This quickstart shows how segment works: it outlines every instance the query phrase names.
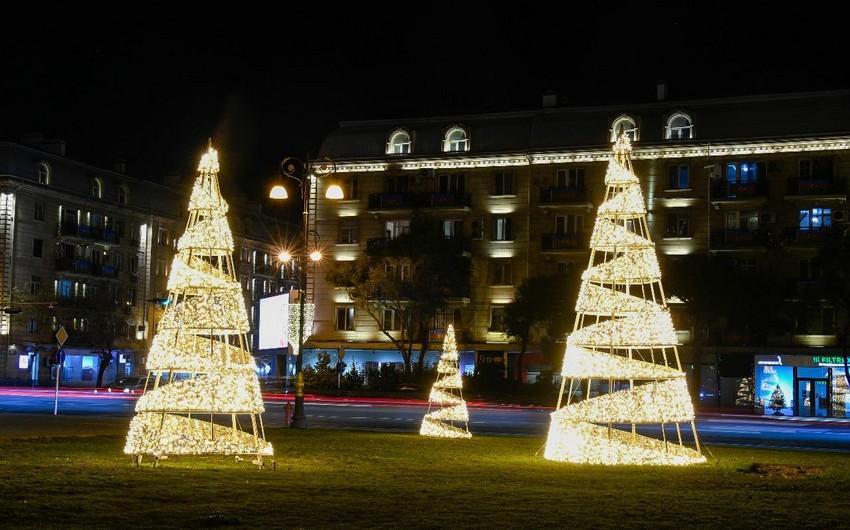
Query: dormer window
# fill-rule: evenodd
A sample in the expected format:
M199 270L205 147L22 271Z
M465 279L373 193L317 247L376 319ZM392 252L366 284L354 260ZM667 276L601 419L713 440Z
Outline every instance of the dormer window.
M102 180L97 177L91 179L91 194L92 198L98 199L102 198L103 186Z
M469 151L469 138L466 130L458 125L449 129L444 139L443 152L465 152Z
M38 164L38 183L47 185L50 184L50 180L51 172L50 167L46 162L42 162Z
M412 145L410 135L407 131L401 130L397 130L391 134L387 146L387 154L410 154Z
M681 113L674 113L668 120L665 129L665 138L669 140L684 139L689 139L693 138L693 124L691 119L687 114Z
M128 201L128 189L126 185L120 185L118 191L118 195L117 199L119 204L126 205Z
M621 132L625 133L631 141L638 141L638 128L634 119L626 115L618 117L613 123L610 133L610 141L615 143Z

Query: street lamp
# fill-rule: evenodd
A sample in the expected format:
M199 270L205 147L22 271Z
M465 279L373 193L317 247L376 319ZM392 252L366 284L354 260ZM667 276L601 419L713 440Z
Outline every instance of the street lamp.
M282 252L279 258L283 261L291 261L298 264L299 284L299 299L297 351L295 357L295 366L296 378L294 407L290 427L303 429L308 428L304 408L303 348L306 337L305 330L309 322L311 332L313 318L305 319L305 310L308 260L316 262L323 258L318 247L318 235L309 229L310 201L319 180L335 173L335 163L330 158L302 161L294 157L287 157L279 164L282 175L298 182L303 203L303 239L301 247L296 252ZM289 198L286 189L282 184L277 184L270 190L269 199L282 200ZM337 200L343 198L342 188L334 182L326 190L325 198ZM315 236L311 244L311 234Z

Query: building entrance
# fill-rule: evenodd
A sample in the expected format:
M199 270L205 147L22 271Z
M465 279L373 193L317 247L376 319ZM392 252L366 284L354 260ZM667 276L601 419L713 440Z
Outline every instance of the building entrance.
M797 389L795 395L795 415L806 417L826 417L830 415L829 411L830 407L829 383L828 379L797 378Z

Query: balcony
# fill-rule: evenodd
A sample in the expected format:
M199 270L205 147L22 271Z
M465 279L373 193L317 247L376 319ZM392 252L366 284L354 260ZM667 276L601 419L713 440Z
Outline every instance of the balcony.
M563 251L586 250L588 243L584 234L574 233L566 233L562 234L552 233L547 233L542 235L541 240L541 246L543 251Z
M280 268L270 265L255 265L253 268L253 273L256 275L273 276L277 276L279 272Z
M711 202L743 202L757 198L766 199L768 192L768 185L766 180L757 180L755 181L738 182L718 181L712 182L711 193Z
M56 272L65 272L79 274L92 275L93 267L91 262L85 260L73 258L58 258L56 261Z
M721 329L717 328L712 330L711 335L711 342L713 345L732 346L762 346L767 344L766 336L761 332L751 330Z
M786 199L795 198L814 198L821 199L830 198L842 201L846 200L847 192L845 178L833 177L835 178L796 178L788 180Z
M832 232L832 228L805 229L792 228L785 229L785 238L786 244L802 246L819 246L831 236Z
M471 206L471 195L467 193L446 193L433 192L429 193L422 193L417 196L418 206L422 208L433 208L455 210L469 210Z
M544 208L573 207L579 207L587 209L589 211L592 207L589 190L584 188L545 187L540 189L539 202L539 207Z
M411 210L417 207L417 194L413 193L384 193L382 194L370 194L369 199L368 210L372 211Z
M756 230L712 230L711 235L710 242L712 250L730 250L753 249L766 249L768 245L768 234Z

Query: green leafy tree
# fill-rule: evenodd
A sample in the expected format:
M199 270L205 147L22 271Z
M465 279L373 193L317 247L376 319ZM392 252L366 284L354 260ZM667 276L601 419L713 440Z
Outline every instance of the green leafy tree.
M438 310L445 308L451 298L461 296L471 277L471 261L463 252L458 240L446 238L440 231L437 223L423 216L415 216L410 231L394 239L385 240L386 245L376 245L355 261L338 263L327 272L327 280L336 287L346 289L356 308L368 314L378 325L385 337L393 343L403 359L405 379L410 380L413 371L413 359L418 347L417 373L425 373L424 359L430 345L429 333L433 319ZM384 320L389 313L393 319L392 326Z
M541 343L562 344L567 332L573 328L575 316L575 305L580 279L578 272L574 271L566 274L557 274L549 276L536 276L526 278L516 290L514 301L506 306L505 313L506 334L520 340L520 350L516 364L521 367L529 346L535 337L541 337ZM522 377L519 368L515 376L515 381L520 384ZM554 348L550 347L548 351L553 352Z

